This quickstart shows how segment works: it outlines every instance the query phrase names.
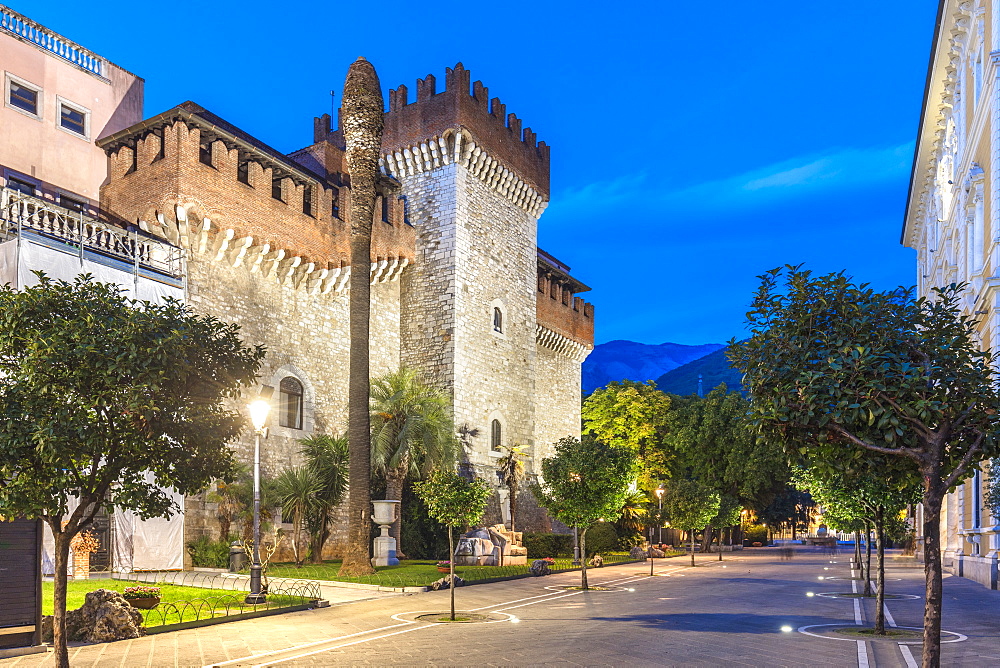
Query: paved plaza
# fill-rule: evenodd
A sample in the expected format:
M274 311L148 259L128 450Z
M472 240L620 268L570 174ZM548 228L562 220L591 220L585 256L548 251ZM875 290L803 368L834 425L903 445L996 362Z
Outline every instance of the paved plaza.
M816 548L798 549L791 559L783 559L779 549L763 548L734 553L721 562L701 554L694 569L685 557L658 561L652 578L647 565L631 564L591 570L591 583L609 590L584 592L563 588L580 583L578 572L461 588L456 592L458 608L487 614L495 621L473 624L435 624L412 620L419 612L448 610L448 591L361 600L332 607L156 635L135 640L70 648L73 666L388 666L511 666L544 665L619 666L877 666L881 668L919 665L920 644L904 645L891 641L870 642L822 637L832 628L846 627L874 616L874 602L824 596L831 592L850 593L857 584L849 569L849 552L831 556ZM955 633L943 650L943 666L1000 666L1000 594L958 577L946 577L944 629ZM888 593L914 597L887 601L890 623L904 628L921 626L923 570L901 564L887 568ZM51 654L0 661L2 668L52 665Z

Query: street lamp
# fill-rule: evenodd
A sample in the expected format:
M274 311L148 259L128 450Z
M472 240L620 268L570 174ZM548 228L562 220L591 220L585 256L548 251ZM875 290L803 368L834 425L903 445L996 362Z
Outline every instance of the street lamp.
M659 526L658 530L659 536L659 543L662 544L662 523L663 523L662 519L663 497L665 490L662 485L656 489L655 492L659 502L659 509L658 522Z
M258 398L249 404L248 408L255 433L253 484L253 541L252 562L250 570L250 592L245 599L245 603L254 605L266 602L266 595L261 591L262 567L260 560L260 442L271 406L269 402L273 389L265 385L259 394Z

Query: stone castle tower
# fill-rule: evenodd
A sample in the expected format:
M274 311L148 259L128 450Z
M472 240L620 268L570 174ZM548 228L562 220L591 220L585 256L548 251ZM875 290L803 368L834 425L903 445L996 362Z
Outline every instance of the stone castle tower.
M453 397L454 421L465 446L462 467L496 484L495 461L504 445L527 445L529 474L557 439L580 433L580 367L593 343L593 307L575 295L589 288L569 275L569 268L537 247L537 222L549 198L549 149L495 98L459 64L447 71L444 90L438 92L433 75L418 81L415 102L403 85L389 93L369 274L372 281L371 369L374 376L406 365ZM187 102L97 142L111 158L111 175L101 192L101 206L109 220L126 223L184 249L186 297L194 309L240 325L246 342L268 347L261 382L275 387L279 405L262 458L265 475L299 463L298 440L310 434L344 432L347 420L348 300L350 201L342 134L327 114L314 120L313 144L285 156L193 102ZM186 500L185 537L214 534L214 507L204 495ZM490 521L500 521L505 507L502 490L493 503ZM248 457L252 447L249 437L237 447Z

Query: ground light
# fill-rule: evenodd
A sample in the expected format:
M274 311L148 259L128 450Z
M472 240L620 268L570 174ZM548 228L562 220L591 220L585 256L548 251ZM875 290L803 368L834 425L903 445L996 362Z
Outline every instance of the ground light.
M792 630L794 629L790 626L786 625L781 627L781 631L786 633L794 631Z
M813 597L816 595L812 592L807 592L806 595L808 597Z

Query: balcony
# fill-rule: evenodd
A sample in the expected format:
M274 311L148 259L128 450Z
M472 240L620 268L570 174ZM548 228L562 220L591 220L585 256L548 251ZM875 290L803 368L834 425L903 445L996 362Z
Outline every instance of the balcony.
M22 40L27 41L103 79L107 79L105 72L106 62L100 57L58 34L0 4L0 30L11 34Z
M184 266L183 250L144 234L136 229L126 230L89 217L83 213L66 209L48 201L8 188L0 188L0 241L20 238L84 258L140 276L178 287L183 284Z

